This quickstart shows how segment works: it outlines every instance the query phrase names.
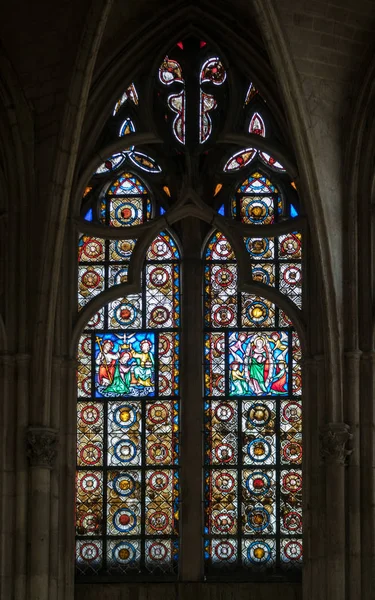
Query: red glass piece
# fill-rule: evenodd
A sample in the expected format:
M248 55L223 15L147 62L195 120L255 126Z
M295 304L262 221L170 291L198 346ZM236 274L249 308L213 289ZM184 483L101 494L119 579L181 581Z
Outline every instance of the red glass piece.
M177 46L182 50L184 49L184 46L182 41L178 41L180 42L177 42Z
M200 41L200 48L204 48L202 47L206 46L207 43L204 41Z
M113 166L112 162L110 161L112 160L106 160L104 164L105 164L105 166L108 170L112 170Z

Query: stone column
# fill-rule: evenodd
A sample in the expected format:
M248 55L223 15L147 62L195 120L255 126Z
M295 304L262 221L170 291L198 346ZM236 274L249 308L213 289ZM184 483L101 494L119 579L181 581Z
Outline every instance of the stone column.
M344 469L347 457L351 454L352 450L348 450L346 446L352 436L346 423L329 423L320 427L321 459L325 469L326 501L326 534L325 557L327 576L326 598L330 600L343 600L345 596L345 547L346 541L345 520L345 473Z
M360 442L360 367L361 351L354 350L345 352L345 385L344 389L345 419L349 422L353 438L351 444L353 451L347 470L345 497L347 501L346 505L347 523L348 528L346 545L347 563L347 588L348 599L355 600L361 597L361 564L362 560L361 553L361 510L360 499L361 493Z
M362 355L361 364L361 391L360 414L361 425L360 452L361 480L360 486L361 506L361 542L363 550L361 560L361 600L373 600L375 585L375 399L375 352L369 352Z
M30 491L29 498L30 502L29 515L29 589L28 600L49 600L49 565L50 541L51 471L55 463L57 452L57 430L45 427L29 427L27 434L27 452L30 464Z

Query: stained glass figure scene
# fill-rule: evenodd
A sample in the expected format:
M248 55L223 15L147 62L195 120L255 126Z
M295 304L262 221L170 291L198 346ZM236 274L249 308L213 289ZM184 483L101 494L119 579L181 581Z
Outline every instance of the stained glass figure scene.
M205 289L205 391L204 408L205 430L205 551L206 573L213 573L249 569L253 575L299 570L302 563L302 459L301 350L298 337L286 315L274 304L264 297L237 291L237 268L234 253L228 241L221 233L217 231L206 246ZM275 286L276 276L275 246L282 248L290 243L298 255L297 243L292 236L281 236L268 243L270 263L254 263Z
M172 237L162 232L153 242L148 251L142 275L144 283L143 292L122 297L107 303L90 321L81 336L78 351L77 457L76 540L76 568L79 575L173 574L177 572L179 549L179 382L180 302L179 251ZM112 241L90 238L83 240L80 253L87 261L122 256L126 259L131 251L131 240ZM107 285L111 262L102 265Z

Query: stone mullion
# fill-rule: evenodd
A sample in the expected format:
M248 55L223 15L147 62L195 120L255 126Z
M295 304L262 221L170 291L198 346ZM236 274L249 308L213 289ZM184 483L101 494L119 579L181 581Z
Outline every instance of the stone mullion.
M182 498L180 529L181 552L180 565L180 579L184 581L201 581L203 572L202 529L202 466L203 459L202 436L203 411L202 384L203 347L202 340L202 281L203 269L200 255L201 247L200 224L194 219L186 219L183 223L182 301L181 368L181 497Z

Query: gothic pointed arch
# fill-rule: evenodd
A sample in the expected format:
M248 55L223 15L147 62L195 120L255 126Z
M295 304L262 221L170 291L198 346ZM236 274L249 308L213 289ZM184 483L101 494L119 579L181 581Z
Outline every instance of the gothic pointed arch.
M203 321L199 312L194 313L189 332L181 328L182 361L172 351L170 369L181 368L182 414L200 410L197 395L193 398L184 365L194 362L203 384L204 464L195 467L195 478L204 478L205 521L192 526L206 542L201 560L207 577L298 578L302 562L301 346L306 340L302 242L308 232L298 186L298 173L284 120L262 83L270 69L262 57L254 61L256 75L245 79L229 51L225 53L198 29L188 34L182 31L173 43L142 68L155 74L151 80L140 70L123 82L95 133L96 140L82 165L79 181L75 222L80 231L78 283L79 312L75 332L89 319L79 345L79 375L80 405L77 499L77 575L103 578L159 575L173 577L178 569L178 531L171 525L180 519L180 502L189 479L186 447L172 467L177 473L181 465L183 486L169 487L173 501L154 488L151 495L154 505L149 515L151 470L168 477L167 450L162 451L159 469L148 453L150 430L146 409L129 406L151 390L159 410L170 398L160 397L161 335L180 335L175 315L199 306L200 286L191 286L193 264L202 277L205 301ZM153 286L151 250L177 235L180 239L183 271L181 304L177 310L162 287L181 281L165 257L158 294L147 291ZM130 430L137 422L139 445L120 429L114 445L111 440L112 423L122 418L109 412L114 401L125 403L113 409L140 415L130 420ZM127 339L132 336L155 335L146 365L138 365L140 341ZM91 430L80 416L97 404L102 405L101 425ZM124 499L110 482L118 477L138 482ZM90 469L100 474L92 502L88 498L92 490L80 487L80 480L95 476ZM101 463L82 464L87 447ZM116 444L126 445L126 465L115 452ZM196 351L182 340L195 335ZM150 369L147 377L140 376L139 368ZM174 420L173 432L180 431ZM169 508L158 506L163 500Z

